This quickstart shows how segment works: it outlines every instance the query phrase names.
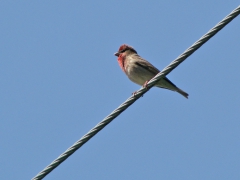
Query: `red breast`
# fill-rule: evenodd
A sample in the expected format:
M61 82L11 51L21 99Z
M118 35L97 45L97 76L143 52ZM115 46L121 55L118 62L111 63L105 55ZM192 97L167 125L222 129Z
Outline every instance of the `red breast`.
M118 57L118 61L119 65L124 72L125 72L125 62L126 56L122 54L121 53Z

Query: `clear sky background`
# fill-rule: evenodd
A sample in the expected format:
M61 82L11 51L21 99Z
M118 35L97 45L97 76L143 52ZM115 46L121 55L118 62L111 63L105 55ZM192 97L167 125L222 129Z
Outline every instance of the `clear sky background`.
M141 88L126 77L117 64L117 58L113 55L123 43L133 46L139 54L161 70L240 4L238 0L227 1L222 0L162 1L51 1L1 1L0 8L0 98L0 156L1 164L0 173L1 179L8 180L16 179L23 180L32 178L129 97L131 93ZM177 93L157 88L153 88L95 136L47 176L44 179L73 180L78 179L91 180L95 179L106 180L116 180L131 179L144 180L148 179L185 180L240 179L240 21L240 15L168 75L169 79L182 89L189 93L188 100Z

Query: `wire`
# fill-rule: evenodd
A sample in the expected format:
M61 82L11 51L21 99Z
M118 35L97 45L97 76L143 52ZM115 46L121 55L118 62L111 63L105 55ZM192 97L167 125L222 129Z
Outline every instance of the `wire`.
M203 36L183 53L172 62L153 78L148 82L147 87L149 88L142 88L129 98L116 109L106 117L80 139L69 148L49 165L36 175L32 180L38 180L42 179L48 174L65 160L96 134L131 105L151 88L155 85L157 81L164 77L168 74L187 58L189 56L199 48L219 31L231 21L240 14L240 6L239 6L234 10L214 27Z

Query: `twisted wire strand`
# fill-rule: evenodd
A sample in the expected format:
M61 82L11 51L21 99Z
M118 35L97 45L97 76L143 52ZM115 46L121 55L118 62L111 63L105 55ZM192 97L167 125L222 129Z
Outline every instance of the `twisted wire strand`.
M42 179L48 174L65 160L96 134L131 105L151 88L155 85L157 81L164 77L168 74L187 58L189 56L199 48L219 31L237 16L240 14L240 6L239 6L234 10L214 27L204 35L190 47L182 54L179 56L159 73L147 83L148 88L142 88L135 93L135 94L130 97L116 109L110 114L106 117L80 139L69 148L49 165L36 175L32 180L38 180Z

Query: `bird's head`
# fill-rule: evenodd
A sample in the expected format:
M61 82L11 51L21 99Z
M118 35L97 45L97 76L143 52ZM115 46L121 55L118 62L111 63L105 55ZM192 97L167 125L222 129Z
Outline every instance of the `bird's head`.
M118 51L119 52L114 53L115 56L118 56L123 53L136 53L137 55L137 51L132 47L126 44L122 44L124 45L121 45Z

